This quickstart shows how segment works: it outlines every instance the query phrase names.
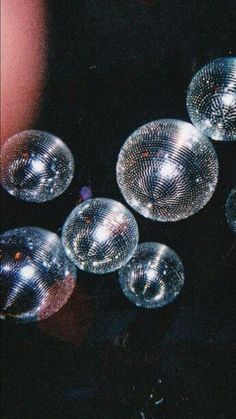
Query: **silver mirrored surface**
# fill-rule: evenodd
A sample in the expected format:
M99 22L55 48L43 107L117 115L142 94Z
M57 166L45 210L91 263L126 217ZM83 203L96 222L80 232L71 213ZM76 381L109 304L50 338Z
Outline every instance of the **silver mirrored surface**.
M74 171L74 162L72 154L66 145L58 138L53 135L42 131L31 130L21 132L8 139L2 148L1 153L1 184L10 194L20 199L32 202L42 202L51 200L62 194L69 185L73 177Z
M57 235L49 231L35 227L23 227L7 231L0 235L1 289L1 319L11 318L16 320L29 322L30 321L42 320L50 316L57 311L65 304L72 293L76 283L76 268L68 258L65 253L61 241Z
M107 273L117 270L127 262L133 254L137 246L138 240L138 226L132 214L125 206L118 202L107 198L95 198L87 201L77 206L68 217L63 227L62 236L62 242L68 256L80 269L99 274Z
M210 141L194 128L192 124L174 119L164 119L151 122L137 129L126 141L120 151L117 164L117 182L126 201L131 207L144 216L153 220L162 221L177 221L189 217L201 209L209 201L213 194L218 180L218 159L213 146Z
M181 261L177 254L170 248L162 244L151 242L140 244L132 258L119 272L119 281L122 289L125 295L131 302L140 307L147 308L156 308L161 307L171 302L179 293L184 283L184 269Z
M234 187L229 194L227 199L225 209L226 219L231 230L236 233L236 187Z
M187 107L190 118L193 124L202 132L214 140L225 141L236 141L236 57L225 57L216 59L210 62L200 69L193 78L189 86L187 93Z

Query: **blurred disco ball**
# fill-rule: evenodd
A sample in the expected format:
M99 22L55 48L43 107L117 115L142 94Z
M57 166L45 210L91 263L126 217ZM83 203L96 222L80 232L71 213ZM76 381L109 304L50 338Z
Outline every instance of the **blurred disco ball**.
M72 154L66 145L58 138L49 133L33 130L18 133L9 139L2 148L1 157L1 182L3 187L12 195L23 200L33 202L43 202L53 199L63 193L70 183L73 177L74 169L74 162Z
M118 269L126 263L132 256L137 246L138 240L138 227L134 217L128 209L119 202L105 198L94 198L86 201L75 208L68 217L63 227L62 234L62 242L68 256L80 269L98 274L102 274L112 272Z
M190 83L187 93L187 107L190 118L193 124L204 134L215 140L226 141L236 141L236 57L227 57L213 60L198 71Z
M10 230L0 235L1 289L1 309L0 316L2 319L11 318L21 321L30 321L43 320L59 310L67 301L72 293L76 283L76 268L67 257L62 246L61 241L57 235L49 231L35 227L23 227Z
M162 119L147 124L139 128L126 140L119 154L117 165L117 181L121 191L127 203L138 212L149 219L160 221L176 221L186 218L200 210L212 197L217 183L218 175L218 161L216 153L210 141L200 133L190 124L182 121L170 119Z
M184 269L181 261L177 254L171 249L163 244L148 242L139 245L131 260L119 271L119 281L122 289L126 297L130 299L135 305L145 308L154 308L161 307L171 302L179 293L184 283Z
M236 187L234 187L229 194L227 199L225 209L226 219L231 230L236 233Z

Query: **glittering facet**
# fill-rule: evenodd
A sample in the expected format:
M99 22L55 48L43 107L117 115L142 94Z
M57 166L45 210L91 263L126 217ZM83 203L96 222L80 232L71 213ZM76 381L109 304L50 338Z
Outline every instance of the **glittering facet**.
M187 107L190 118L193 124L204 134L215 140L224 141L236 141L236 57L225 57L216 59L212 61L199 70L193 78L189 86L187 93Z
M0 235L1 297L1 318L11 318L22 321L31 321L42 320L48 317L60 309L66 302L70 296L76 284L76 268L68 258L65 253L59 237L55 234L49 231L35 227L23 227L7 231Z
M1 185L12 195L23 200L33 202L42 202L50 200L62 194L69 185L73 177L74 169L74 162L72 154L66 145L58 138L49 133L33 130L18 133L9 139L2 148L1 157Z
M148 242L139 245L130 261L119 271L119 281L122 289L126 297L130 299L135 305L145 308L155 308L163 306L169 303L179 294L184 282L184 269L181 261L177 254L171 249L163 244Z
M105 198L94 198L86 201L75 208L69 216L64 225L62 233L62 242L68 256L80 269L99 274L107 273L117 270L127 262L133 254L137 246L138 240L138 229L136 221L130 211L119 202Z
M210 199L214 192L218 177L218 161L216 153L210 141L200 133L190 123L171 119L164 119L151 122L139 128L125 142L120 152L117 164L117 181L121 191L127 203L138 212L149 219L160 221L177 221L193 214L200 210Z
M226 219L231 230L236 233L236 187L234 187L229 194L226 203L225 212L226 216Z

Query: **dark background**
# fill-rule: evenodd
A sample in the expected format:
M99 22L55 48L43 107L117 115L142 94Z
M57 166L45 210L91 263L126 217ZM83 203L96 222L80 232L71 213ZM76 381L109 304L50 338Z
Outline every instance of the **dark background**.
M185 267L186 282L182 292L175 302L160 310L144 310L136 308L123 296L117 281L117 273L100 277L78 271L78 286L71 299L61 311L43 323L23 325L3 322L2 327L2 418L54 418L106 419L195 418L214 419L233 418L236 410L234 383L236 363L235 358L235 281L236 277L234 236L225 222L224 207L228 193L236 183L236 144L214 142L220 164L220 175L218 187L212 199L203 210L188 219L174 223L156 223L135 214L140 230L140 241L158 241L172 247L180 256ZM35 128L56 134L68 144L75 158L76 172L72 184L62 196L48 203L35 205L18 201L2 191L2 230L25 225L39 226L59 233L64 220L78 201L81 187L90 185L94 197L109 197L124 202L116 184L115 167L118 153L127 136L141 125L155 119L167 117L188 120L185 103L186 90L193 75L202 65L216 57L235 55L236 35L236 1L126 0L48 0L48 26L49 34L48 71L42 106Z

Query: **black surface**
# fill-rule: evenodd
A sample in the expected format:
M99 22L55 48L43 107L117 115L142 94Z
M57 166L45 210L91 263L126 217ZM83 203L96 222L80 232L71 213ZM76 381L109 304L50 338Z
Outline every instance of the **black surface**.
M174 303L160 310L149 311L136 308L127 301L119 289L116 273L102 277L78 272L79 282L77 296L63 308L65 315L57 317L45 326L2 323L2 418L82 418L126 419L175 418L233 419L236 410L234 385L235 373L235 302L236 258L233 232L229 230L225 220L224 207L228 193L236 183L236 144L214 142L220 164L220 178L216 193L204 209L188 219L175 223L155 223L135 214L140 230L140 241L156 241L167 244L179 254L185 267L186 282L182 292ZM17 201L2 191L2 230L25 225L34 225L58 232L66 217L78 200L80 187L90 184L94 197L105 196L124 202L116 184L115 167L118 153L127 136L135 129L144 123L158 118L169 117L188 120L185 103L186 90L192 76L200 66L217 57L235 55L236 1L124 0L62 0L48 2L49 56L48 74L41 111L35 127L58 135L69 145L75 157L76 173L72 184L62 196L48 203L36 205Z

